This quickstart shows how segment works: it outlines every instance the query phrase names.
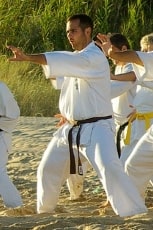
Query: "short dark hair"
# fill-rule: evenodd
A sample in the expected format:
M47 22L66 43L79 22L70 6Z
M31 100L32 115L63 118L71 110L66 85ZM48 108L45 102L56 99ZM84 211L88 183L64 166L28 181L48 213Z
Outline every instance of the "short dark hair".
M130 45L126 37L123 35L119 33L114 33L110 34L110 40L111 44L115 46L116 47L121 50L123 46L126 46L128 50L129 48L130 50Z
M67 20L67 22L70 21L78 19L80 20L80 26L82 29L83 30L84 30L89 27L91 28L91 35L93 31L93 21L92 20L88 15L84 14L77 14L70 16Z

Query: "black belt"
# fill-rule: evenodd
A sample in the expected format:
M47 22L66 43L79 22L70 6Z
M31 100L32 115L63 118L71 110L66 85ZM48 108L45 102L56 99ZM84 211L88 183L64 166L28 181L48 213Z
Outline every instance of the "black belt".
M70 155L70 174L76 174L76 170L75 157L73 151L72 134L73 128L77 126L79 126L78 132L76 138L76 142L78 154L78 171L79 175L83 175L82 165L81 162L79 154L80 138L81 125L87 123L91 123L96 122L100 120L112 119L112 115L109 116L99 117L88 118L90 119L88 119L75 121L75 123L69 131L68 136L69 147Z
M120 145L121 135L125 128L128 124L128 121L126 122L120 126L117 132L116 138L116 142L117 150L119 158L120 158L121 154L121 146Z

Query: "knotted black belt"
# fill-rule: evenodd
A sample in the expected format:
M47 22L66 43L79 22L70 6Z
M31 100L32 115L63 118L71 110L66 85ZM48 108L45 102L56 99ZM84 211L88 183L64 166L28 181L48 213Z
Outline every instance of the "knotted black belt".
M82 165L81 162L79 153L80 139L80 135L82 124L89 123L98 122L96 121L110 119L112 118L112 115L108 116L100 117L95 117L83 120L73 121L75 122L70 122L71 124L73 123L73 125L71 129L69 130L68 137L69 148L70 156L70 174L76 174L76 170L75 157L73 152L73 148L72 133L74 127L79 126L78 133L77 131L76 141L78 156L78 173L79 175L83 175Z
M117 132L116 138L116 142L117 150L119 158L120 158L121 154L121 147L120 143L121 139L121 135L125 128L128 124L128 121L123 124L121 125L120 126Z

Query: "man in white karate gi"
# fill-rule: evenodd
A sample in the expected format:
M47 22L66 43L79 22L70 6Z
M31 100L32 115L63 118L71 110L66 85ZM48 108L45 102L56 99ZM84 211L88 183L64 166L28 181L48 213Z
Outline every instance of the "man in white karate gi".
M5 206L10 208L14 208L22 205L22 200L18 190L17 189L9 177L7 173L8 154L11 150L12 144L12 133L17 123L17 120L20 115L20 110L16 101L13 95L5 83L1 82L0 83L0 196L1 196Z
M121 146L123 147L124 145L123 140L124 136L122 131L122 136L118 137L117 131L118 132L120 126L124 124L128 121L128 116L133 110L134 109L129 106L133 104L133 100L135 96L136 92L137 82L133 76L134 80L129 81L125 81L111 80L111 94L114 118L116 126L116 135L118 155L120 156L121 150ZM83 183L84 179L83 177L76 174L71 174L67 181L68 183L69 190L70 194L70 198L71 200L75 199L82 198L83 190ZM111 42L114 46L116 50L122 51L126 50L130 48L129 42L125 36L119 33L114 33L109 35L110 40ZM133 69L132 64L133 63L129 63L119 62L116 60L112 60L112 61L115 66L115 71L114 69L115 76L111 76L114 78L118 75L121 79L127 77L124 73L130 73L130 75ZM82 164L85 172L84 175L85 177L86 173L86 171L91 167L85 164L89 162L86 162ZM107 206L108 202L102 202L101 207L103 207ZM120 147L118 139L120 139L121 145Z
M50 79L60 76L64 76L65 80L62 86L59 102L60 113L66 118L67 122L59 128L51 140L43 156L38 168L37 177L37 213L52 213L55 209L59 198L61 187L65 182L69 175L77 173L82 174L82 170L81 165L85 158L91 163L104 187L105 191L115 213L123 217L148 212L144 203L130 177L127 176L118 157L114 139L115 134L114 123L112 116L112 109L110 91L110 73L109 64L105 56L92 40L93 23L90 17L84 14L77 14L67 19L66 28L67 38L75 52L61 51L57 51L38 54L26 55L19 49L12 46L8 46L15 55L9 61L29 61L43 66L46 77Z
M125 170L129 176L130 176L137 187L139 192L144 200L145 200L145 192L148 185L149 180L153 178L153 123L150 128L147 131L140 139L133 150L128 158L125 163ZM112 46L112 48L108 50L108 56L117 60L124 61L130 61L134 63L135 72L138 79L143 82L149 87L149 85L152 85L153 77L152 75L153 71L153 52L147 52L149 53L138 51L133 51L131 50L122 52L115 52L115 51ZM106 38L105 42L107 47L108 42L106 37L104 38Z

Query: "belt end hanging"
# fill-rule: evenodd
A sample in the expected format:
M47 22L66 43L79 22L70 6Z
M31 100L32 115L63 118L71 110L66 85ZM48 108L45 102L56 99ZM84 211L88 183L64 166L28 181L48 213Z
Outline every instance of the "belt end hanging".
M78 166L78 173L79 175L83 175L83 170L82 165L80 166Z

